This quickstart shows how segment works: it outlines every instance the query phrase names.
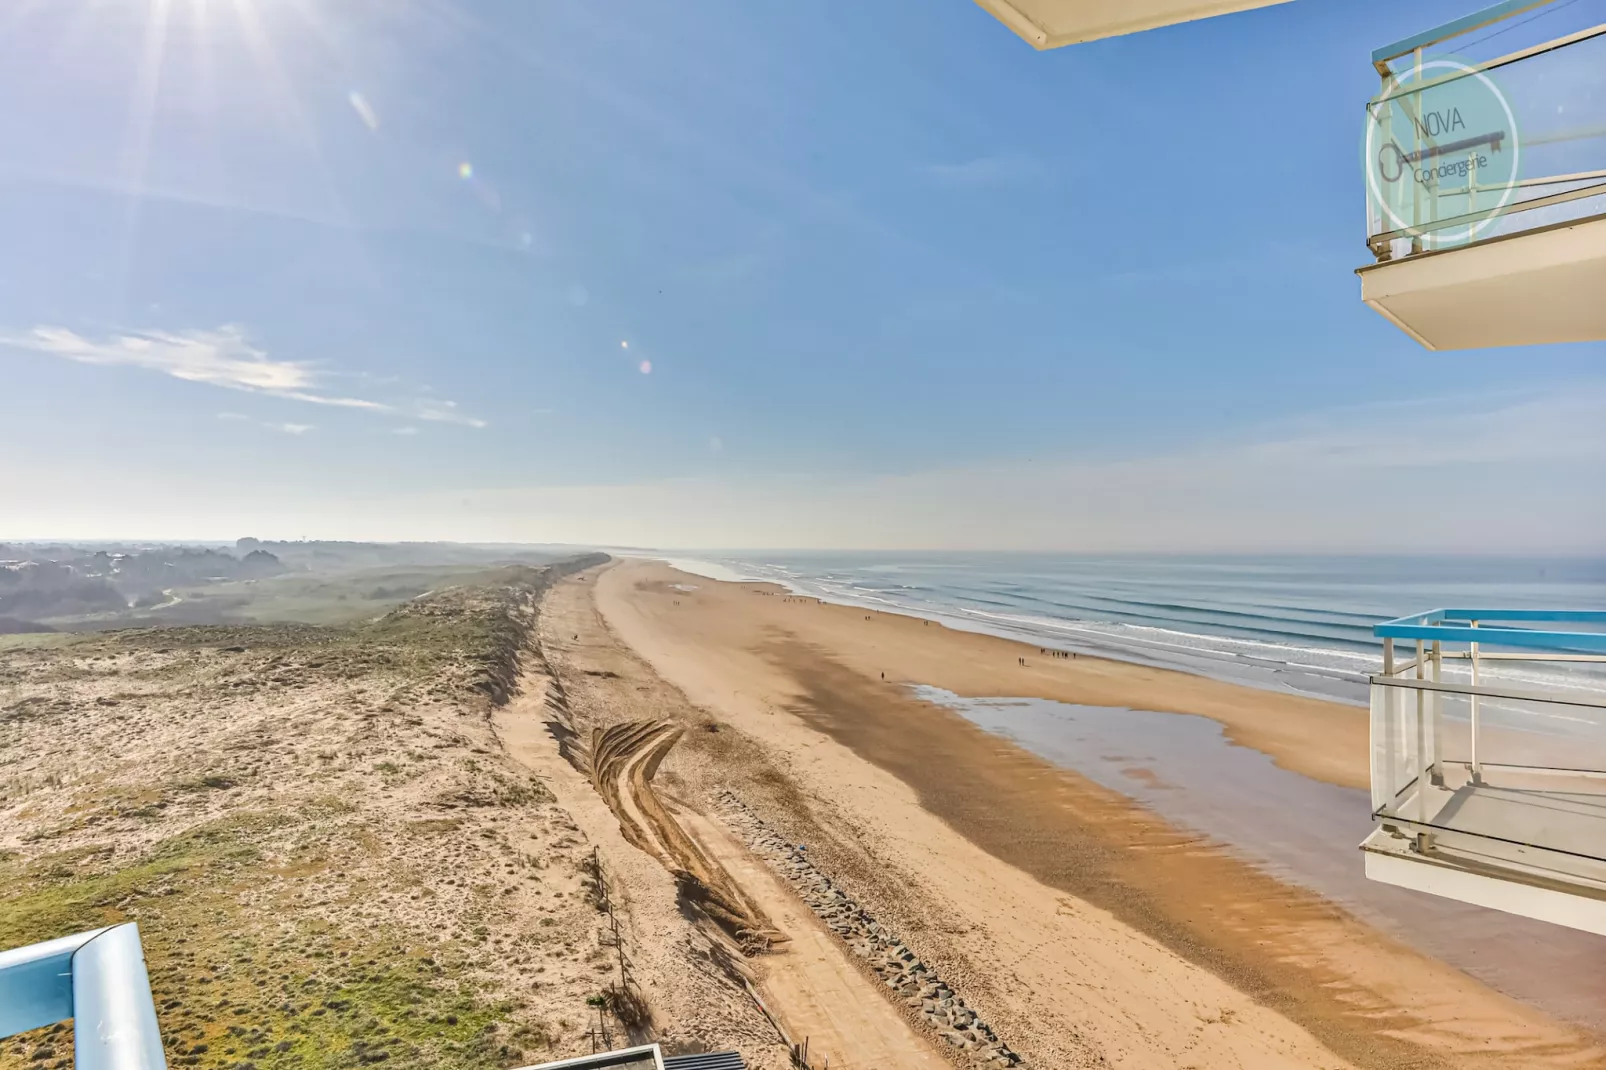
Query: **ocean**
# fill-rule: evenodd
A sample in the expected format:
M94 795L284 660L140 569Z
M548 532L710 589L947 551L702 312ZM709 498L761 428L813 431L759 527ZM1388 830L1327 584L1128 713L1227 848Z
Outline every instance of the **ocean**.
M1606 609L1606 558L1335 556L1089 556L1056 554L725 551L663 556L678 568L715 579L768 581L823 600L914 615L1042 646L1165 667L1258 687L1305 693L1363 705L1367 700L1366 675L1380 668L1381 644L1370 632L1376 622L1446 606L1511 609ZM1513 682L1606 690L1606 677L1593 667L1537 666L1501 674Z

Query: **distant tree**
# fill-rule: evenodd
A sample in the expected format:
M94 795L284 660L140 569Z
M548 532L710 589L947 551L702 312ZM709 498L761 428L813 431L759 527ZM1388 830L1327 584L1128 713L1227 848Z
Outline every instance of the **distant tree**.
M240 561L239 572L245 578L262 578L281 574L288 569L276 555L259 549L246 554Z

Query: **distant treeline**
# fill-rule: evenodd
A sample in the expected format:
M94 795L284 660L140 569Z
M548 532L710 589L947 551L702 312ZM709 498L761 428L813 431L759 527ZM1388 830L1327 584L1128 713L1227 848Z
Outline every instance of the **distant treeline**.
M286 567L271 552L257 551L238 556L209 548L166 547L127 552L60 547L0 546L0 616L18 619L82 616L157 606L168 600L166 593L176 587L221 581L265 578L285 573Z

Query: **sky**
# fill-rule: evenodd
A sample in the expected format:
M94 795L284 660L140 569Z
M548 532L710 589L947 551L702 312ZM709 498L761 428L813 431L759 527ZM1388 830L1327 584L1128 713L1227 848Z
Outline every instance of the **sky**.
M1428 353L1361 303L1354 269L1368 261L1360 152L1372 48L1465 13L1470 0L1310 0L1037 54L968 0L785 3L540 0L19 0L0 19L0 539L424 539L690 547L1606 553L1606 343Z

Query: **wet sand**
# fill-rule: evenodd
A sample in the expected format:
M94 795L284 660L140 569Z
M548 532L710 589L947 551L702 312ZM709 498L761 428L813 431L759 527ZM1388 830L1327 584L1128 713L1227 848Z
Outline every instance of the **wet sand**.
M969 700L930 688L915 688L915 695L954 710L980 727L1014 741L1034 753L1143 804L1169 823L1210 836L1276 879L1304 886L1402 941L1542 1010L1598 1031L1606 1031L1606 938L1367 881L1355 847L1371 828L1368 794L1318 782L1275 766L1264 754L1228 744L1217 725L1202 718L1116 708L1076 706L1037 699Z
M1120 663L1042 658L1032 648L895 616L813 603L752 585L722 584L638 562L603 572L595 595L612 629L692 700L773 751L818 824L842 831L841 856L866 855L859 879L901 876L909 914L935 918L923 935L985 986L1000 1018L1084 1038L1108 1066L1587 1066L1603 1062L1596 1039L1406 946L1333 902L1242 858L1096 781L1056 766L946 709L911 695L908 684L931 684L966 696L1023 695L1086 704L1200 714L1219 722L1231 741L1260 749L1283 768L1352 788L1365 784L1365 713L1353 708L1246 689ZM1581 998L1600 1000L1591 978L1576 979Z

